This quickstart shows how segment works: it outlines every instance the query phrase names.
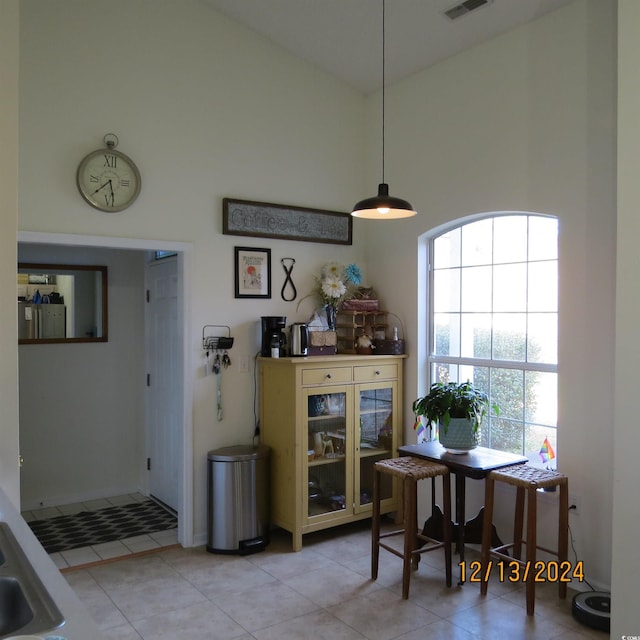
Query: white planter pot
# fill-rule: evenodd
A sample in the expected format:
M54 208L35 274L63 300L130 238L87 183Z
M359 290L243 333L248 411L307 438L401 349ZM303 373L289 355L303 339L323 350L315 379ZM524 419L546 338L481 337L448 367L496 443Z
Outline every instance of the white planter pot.
M463 418L452 418L446 430L442 424L439 425L439 439L441 444L448 452L458 454L463 454L477 447L480 441L480 431L474 432L473 424L470 420Z

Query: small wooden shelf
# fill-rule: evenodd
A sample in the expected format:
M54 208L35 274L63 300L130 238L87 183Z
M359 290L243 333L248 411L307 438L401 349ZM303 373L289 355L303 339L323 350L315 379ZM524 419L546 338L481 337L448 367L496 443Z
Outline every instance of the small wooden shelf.
M333 464L345 461L345 454L339 454L334 457L328 457L324 456L315 458L312 460L308 461L308 466L317 466L329 464Z
M355 341L362 333L365 327L370 327L375 337L375 333L381 331L386 331L387 325L387 316L388 312L380 310L372 311L340 310L337 314L337 322L336 327L339 353L356 353L356 348Z
M389 457L393 457L391 454L390 450L386 449L378 448L380 449L361 448L359 453L361 458L369 457L378 456L385 454Z
M309 423L316 422L333 422L340 421L344 422L345 418L344 414L323 414L316 416L310 416L307 418Z

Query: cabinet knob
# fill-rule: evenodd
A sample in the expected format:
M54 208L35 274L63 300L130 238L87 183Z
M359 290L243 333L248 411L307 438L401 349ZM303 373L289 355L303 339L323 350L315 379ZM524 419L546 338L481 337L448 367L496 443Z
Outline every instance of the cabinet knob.
M327 373L326 376L327 379L331 379L332 378L332 374L331 373Z
M381 374L382 373L378 370L376 370L375 372L375 376L376 374L377 376Z

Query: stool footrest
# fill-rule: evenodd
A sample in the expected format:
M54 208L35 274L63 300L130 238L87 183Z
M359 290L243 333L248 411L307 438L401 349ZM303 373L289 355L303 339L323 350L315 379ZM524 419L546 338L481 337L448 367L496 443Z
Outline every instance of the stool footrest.
M511 557L501 552L514 548L516 543L512 542L511 543L502 545L502 546L490 548L490 554L501 554L507 557ZM536 547L537 550L542 551L554 556L559 557L559 551L538 545ZM527 544L526 540L521 540L521 545L526 546ZM516 557L511 559L517 559Z
M429 543L429 546L425 548L417 548L412 550L412 554L417 554L445 547L445 542L426 536L418 529L415 535L416 540L419 540L425 543ZM404 529L400 529L393 531L380 533L378 540L380 541L387 538L406 534ZM379 546L399 555L401 557L403 557L403 553L391 548L389 544L379 542Z
M515 546L515 544L513 543L507 543L509 544L504 544L500 546L491 548L489 553L501 554L506 556L509 557L508 554L502 552L507 551Z
M397 530L381 533L380 532L379 539L382 539L390 537L404 534L405 529L397 529Z
M510 556L508 554L498 551L491 550L490 553L490 557L493 557L510 562L515 562L519 563L524 564L523 560ZM506 549L511 547L514 545L505 545Z
M379 542L379 547L384 549L397 556L397 557L404 558L404 555L402 551L399 551L393 547L385 543L381 542Z

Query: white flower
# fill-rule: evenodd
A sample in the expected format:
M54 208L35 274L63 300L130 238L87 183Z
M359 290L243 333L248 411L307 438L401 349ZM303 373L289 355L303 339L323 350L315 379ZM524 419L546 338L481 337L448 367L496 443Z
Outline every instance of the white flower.
M361 279L361 273L359 268L354 264L349 264L346 267L336 262L328 262L321 267L320 276L315 276L315 281L316 285L313 290L309 295L315 296L322 307L331 307L338 311L344 300L353 298ZM299 301L298 305L307 297L306 296Z
M322 285L322 292L329 298L337 299L343 296L346 292L346 286L338 277L328 276L323 280Z
M341 280L343 275L344 267L340 264L336 262L329 262L324 265L321 270L321 279L324 280L329 278L333 278Z

